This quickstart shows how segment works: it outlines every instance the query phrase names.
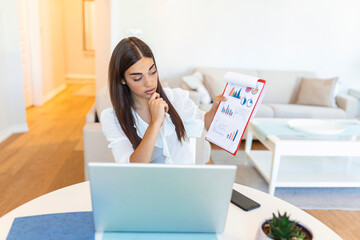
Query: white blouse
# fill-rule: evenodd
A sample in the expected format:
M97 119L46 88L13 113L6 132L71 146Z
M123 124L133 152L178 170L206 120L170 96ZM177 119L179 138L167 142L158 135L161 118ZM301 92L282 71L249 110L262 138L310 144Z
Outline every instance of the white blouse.
M177 136L174 125L171 120L169 114L166 114L164 121L160 129L151 158L151 163L184 164L195 164L195 153L187 137L185 141L179 142ZM106 108L101 114L100 120L102 125L103 132L110 144L108 146L112 151L116 162L121 163L129 163L131 154L134 152L132 145L127 137L124 133L117 119L113 108ZM187 132L198 131L199 127L202 130L204 122L204 114L189 97L189 93L179 88L174 89L164 88L164 91L169 100L176 110L183 122ZM148 125L132 108L132 113L135 117L135 123L134 127L136 127L138 136L142 139L147 129ZM195 127L198 129L191 129Z

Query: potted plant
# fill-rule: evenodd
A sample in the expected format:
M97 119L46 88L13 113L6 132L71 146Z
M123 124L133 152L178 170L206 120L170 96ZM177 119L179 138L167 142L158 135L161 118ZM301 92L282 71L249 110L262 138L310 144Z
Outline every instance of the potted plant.
M290 215L285 212L282 216L279 211L277 217L273 212L273 218L265 221L260 226L257 237L257 240L312 240L312 235L310 231L302 225L295 221L289 219Z

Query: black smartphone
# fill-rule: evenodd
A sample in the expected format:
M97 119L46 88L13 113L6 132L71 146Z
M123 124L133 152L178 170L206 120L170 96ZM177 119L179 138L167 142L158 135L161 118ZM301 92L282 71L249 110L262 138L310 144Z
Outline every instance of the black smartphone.
M260 207L260 204L249 198L240 193L235 190L233 190L231 200L232 203L244 210L247 211Z

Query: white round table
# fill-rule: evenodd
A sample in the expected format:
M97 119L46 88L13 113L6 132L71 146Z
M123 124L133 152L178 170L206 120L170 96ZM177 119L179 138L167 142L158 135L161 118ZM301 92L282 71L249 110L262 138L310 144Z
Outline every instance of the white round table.
M290 214L292 218L310 227L313 234L314 240L318 240L329 239L336 240L341 238L325 225L310 215L298 208L282 200L260 191L238 184L234 184L234 189L260 203L262 207L247 212L230 203L224 234L218 234L218 239L234 240L243 239L247 239L251 240L255 239L260 224L266 219L271 217L273 212L277 212L278 210L282 213L285 211ZM0 239L5 239L11 227L14 218L26 216L46 214L71 212L88 211L92 210L91 202L90 187L89 182L85 182L72 185L44 195L29 202L13 210L0 218Z

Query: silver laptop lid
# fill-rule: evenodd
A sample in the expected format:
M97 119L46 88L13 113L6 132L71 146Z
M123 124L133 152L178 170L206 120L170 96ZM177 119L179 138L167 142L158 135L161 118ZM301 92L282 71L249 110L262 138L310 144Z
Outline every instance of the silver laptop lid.
M154 164L127 164L105 163L89 163L89 171L94 221L96 231L162 232L223 232L225 224L237 166L180 165Z

